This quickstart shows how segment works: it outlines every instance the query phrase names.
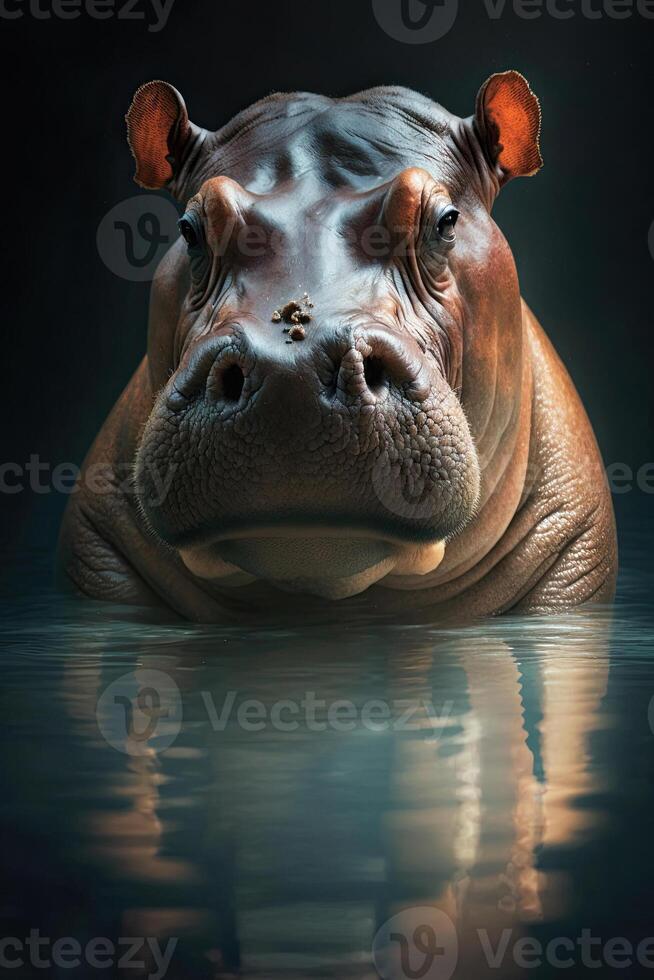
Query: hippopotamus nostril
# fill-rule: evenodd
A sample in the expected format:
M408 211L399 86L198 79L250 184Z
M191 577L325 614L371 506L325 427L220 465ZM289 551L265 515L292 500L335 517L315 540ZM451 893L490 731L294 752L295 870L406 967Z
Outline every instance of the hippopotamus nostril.
M324 347L325 360L316 368L327 393L339 395L349 403L356 400L371 404L383 398L393 387L404 397L414 401L423 401L430 389L430 370L422 354L412 351L410 344L380 329L338 339L338 344Z
M358 340L357 346L363 356L364 378L369 391L378 395L391 385L401 390L402 394L414 400L421 400L425 395L430 385L424 385L422 379L429 374L425 367L424 359L412 351L405 341L382 331L369 333Z
M217 357L211 367L206 380L205 393L208 402L234 406L240 401L243 395L247 374L249 373L245 358L232 349L225 352L223 356Z
M368 388L373 394L380 393L383 389L387 379L387 373L385 364L382 358L375 356L371 356L364 359L364 378Z
M174 412L182 410L199 397L206 397L210 400L235 403L240 400L245 382L245 378L251 367L251 358L238 338L230 335L213 338L207 342L202 342L190 350L169 382L166 392L166 400L169 408Z
M211 373L207 386L207 395L214 400L235 403L240 400L244 387L245 377L242 367L235 362L218 365Z

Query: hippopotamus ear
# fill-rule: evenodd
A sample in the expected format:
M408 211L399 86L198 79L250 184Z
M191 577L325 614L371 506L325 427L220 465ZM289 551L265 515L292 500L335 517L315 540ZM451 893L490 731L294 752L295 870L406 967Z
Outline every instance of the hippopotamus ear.
M501 184L517 176L532 176L543 166L539 143L541 124L540 104L525 78L517 71L512 70L493 75L484 83L477 96L475 119L477 129L490 163L498 170Z
M190 122L182 96L174 87L163 81L152 81L143 85L136 91L126 117L128 142L136 163L134 179L141 187L154 190L168 186L178 175L190 145L203 131Z

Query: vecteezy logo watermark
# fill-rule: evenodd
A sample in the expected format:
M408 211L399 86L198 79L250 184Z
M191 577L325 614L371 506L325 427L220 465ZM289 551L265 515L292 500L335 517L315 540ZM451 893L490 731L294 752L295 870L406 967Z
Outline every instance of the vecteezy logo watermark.
M389 36L398 41L410 44L420 44L431 43L444 37L454 25L458 12L458 0L373 0L373 12L380 26Z
M384 980L450 980L458 963L458 938L454 924L447 914L435 907L425 906L405 909L386 921L375 935L372 950L374 964L380 977Z
M119 202L104 216L98 228L96 239L99 255L104 263L116 276L130 281L143 282L151 281L161 259L172 243L178 236L178 211L174 204L165 198L152 194L141 194Z
M398 699L371 699L361 704L342 698L328 700L309 690L298 698L283 698L268 704L252 697L244 698L238 690L229 690L220 699L209 691L199 691L209 725L214 732L225 732L231 725L247 733L260 733L266 730L286 734L298 732L347 734L357 731L366 731L373 734L406 733L436 744L449 725L453 702L445 701L438 709L431 701ZM172 677L163 671L139 669L123 675L108 685L98 699L96 713L99 730L109 744L125 754L136 755L163 751L171 746L181 730L183 709L179 688Z
M637 15L649 20L654 19L654 0L481 0L481 6L490 20L498 20L510 9L516 17L525 20L536 20L546 15L559 21L579 17L589 20L609 19L622 20ZM391 37L398 41L410 44L421 44L433 42L444 37L454 25L458 11L458 0L372 0L374 14L382 29Z
M99 729L106 741L113 747L125 754L139 756L153 751L160 752L171 746L181 729L183 710L179 688L171 676L164 672L155 670L138 669L123 675L113 682L104 690L97 703L96 716Z
M119 20L147 23L149 32L157 33L165 27L171 12L175 0L0 0L0 19L16 20L26 16L36 20L74 20L84 14L91 19L104 20L114 17Z
M646 937L636 944L623 937L604 938L593 934L591 928L582 928L577 936L557 936L544 943L534 936L526 935L520 930L506 928L493 935L486 929L478 929L467 937L466 955L480 966L484 965L502 976L508 962L512 976L516 966L520 971L537 969L545 965L553 969L569 970L573 967L623 969L637 965L646 969L654 969L654 937ZM450 980L458 964L458 937L454 923L442 910L427 906L405 909L384 923L375 936L372 948L373 962L382 980Z
M121 937L115 942L105 937L95 937L82 944L75 937L60 937L53 940L40 934L39 929L32 929L26 938L6 937L0 938L0 967L2 971L16 970L29 965L34 969L51 970L55 968L59 977L59 970L76 969L84 964L94 970L103 970L113 967L121 971L133 969L150 980L163 980L169 969L171 960L178 942L178 938L170 938L163 949L156 938ZM155 968L148 972L150 965Z

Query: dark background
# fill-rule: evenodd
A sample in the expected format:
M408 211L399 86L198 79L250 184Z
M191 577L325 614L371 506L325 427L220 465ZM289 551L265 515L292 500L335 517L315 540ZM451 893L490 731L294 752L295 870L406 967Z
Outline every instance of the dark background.
M573 19L520 19L509 2L499 20L490 19L481 0L461 0L457 23L445 37L431 44L407 45L386 36L373 15L371 0L240 2L233 0L176 0L166 27L154 34L143 20L36 19L24 5L21 19L0 21L3 86L4 289L6 352L3 371L4 425L0 457L23 465L33 453L50 465L80 461L144 351L148 285L120 279L105 266L96 249L97 226L113 204L140 192L132 182L133 164L124 138L124 114L138 85L152 78L166 78L183 93L193 121L217 129L239 110L273 90L308 89L340 96L377 83L399 83L421 90L460 115L470 115L480 83L494 71L517 67L529 80L542 103L544 170L534 179L513 181L497 202L495 216L513 247L525 296L553 340L583 396L607 463L622 462L636 469L653 459L652 284L654 261L647 240L654 217L652 146L654 22L634 13L629 19L589 19L580 14L581 0L568 0L577 14ZM1 496L3 543L52 545L65 496L27 492ZM615 499L620 508L651 507L654 497L635 491ZM138 10L150 10L147 0L139 0ZM6 0L11 10L22 0Z

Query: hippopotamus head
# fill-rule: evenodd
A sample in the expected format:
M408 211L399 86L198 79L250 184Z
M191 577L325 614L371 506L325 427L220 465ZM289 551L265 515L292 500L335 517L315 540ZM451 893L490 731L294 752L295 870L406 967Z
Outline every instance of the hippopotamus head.
M512 176L533 174L540 166L538 102L521 74L507 71L485 82L471 118L458 118L427 98L402 88L382 86L341 100L303 93L270 95L213 134L191 124L180 94L165 82L150 82L138 90L127 117L129 142L137 164L136 181L146 188L169 188L184 208L179 238L164 259L153 285L147 364L155 400L137 449L136 484L141 508L152 527L195 575L232 585L259 579L289 590L336 598L357 594L384 577L421 574L438 566L448 540L473 522L481 487L514 416L522 368L520 295L512 254L489 213L497 192ZM168 471L166 499L157 499L151 476L154 467Z

